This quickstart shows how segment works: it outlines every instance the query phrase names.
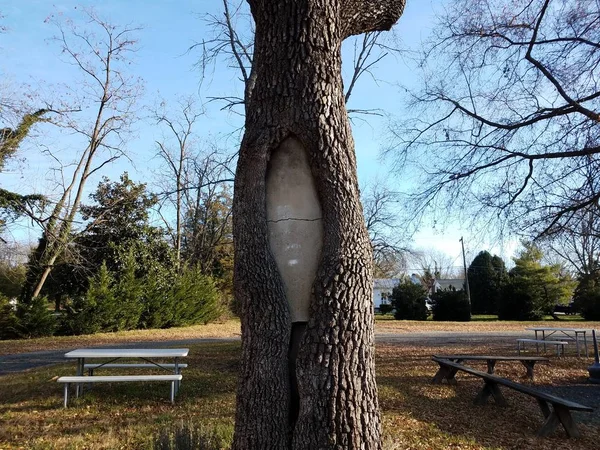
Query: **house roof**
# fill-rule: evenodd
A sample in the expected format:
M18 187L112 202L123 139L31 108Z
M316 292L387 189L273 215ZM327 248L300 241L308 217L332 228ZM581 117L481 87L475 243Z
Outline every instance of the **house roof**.
M439 289L447 289L451 287L458 291L459 290L463 290L464 288L464 280L462 279L437 279L436 282L436 288Z
M392 279L373 279L373 285L374 289L392 289L398 285L399 283L400 285L400 279L394 278L390 278Z

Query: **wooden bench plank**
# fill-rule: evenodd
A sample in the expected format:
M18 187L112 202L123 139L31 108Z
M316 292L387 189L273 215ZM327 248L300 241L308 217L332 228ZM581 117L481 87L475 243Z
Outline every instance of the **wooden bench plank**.
M433 357L446 360L450 360L454 362L461 363L464 361L486 361L487 365L487 370L490 374L494 373L496 362L501 361L516 361L522 363L526 369L526 376L532 380L534 379L534 366L536 362L548 362L549 358L536 356L504 356L482 355L472 355L458 354L456 355L433 355ZM434 384L441 384L445 378L449 384L456 384L454 377L457 370L449 370L441 366L431 382Z
M527 361L544 362L548 362L550 358L538 356L508 356L486 355L476 355L458 354L456 355L433 355L434 357L442 359L447 359L454 360L452 359L473 360L486 360L493 359L499 361Z
M499 391L498 385L502 385L531 396L536 399L545 418L545 422L537 434L541 436L546 436L553 432L559 422L563 426L566 432L569 437L579 437L580 434L570 412L571 410L588 412L592 412L593 408L552 395L529 386L520 384L493 374L486 373L451 361L433 357L432 359L440 365L456 371L460 370L472 375L482 378L484 381L484 387L475 400L475 404L484 404L490 396L493 396L496 402L500 405L505 405L505 399ZM549 409L548 403L552 405L552 410Z

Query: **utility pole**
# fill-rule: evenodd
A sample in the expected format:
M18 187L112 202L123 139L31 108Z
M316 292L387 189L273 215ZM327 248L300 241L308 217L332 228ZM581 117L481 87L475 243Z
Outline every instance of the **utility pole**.
M467 298L469 302L469 304L471 304L470 291L468 277L467 270L465 253L464 246L464 241L462 236L460 240L462 248L463 260L464 271L465 281L466 290Z

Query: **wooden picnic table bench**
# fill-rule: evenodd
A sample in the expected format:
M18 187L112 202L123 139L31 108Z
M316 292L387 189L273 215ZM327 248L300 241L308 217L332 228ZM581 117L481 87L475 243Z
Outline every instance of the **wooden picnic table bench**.
M505 356L483 355L462 355L434 355L434 358L449 360L460 364L464 361L486 361L487 365L487 372L491 374L494 373L495 366L498 361L517 361L523 364L527 371L526 376L533 380L534 378L534 366L536 362L548 362L549 358L530 356ZM432 381L433 384L440 384L445 380L451 384L456 383L455 375L457 370L441 364Z
M537 400L538 404L545 419L544 423L538 432L538 435L544 437L549 435L555 430L560 422L569 437L579 437L580 433L570 412L570 410L588 412L592 412L593 408L552 395L530 386L524 385L489 373L483 372L477 370L452 361L433 357L432 359L439 364L459 371L459 370L483 379L485 385L473 402L478 405L486 404L488 399L491 395L497 404L504 407L507 403L499 387L501 385L515 390L533 397Z

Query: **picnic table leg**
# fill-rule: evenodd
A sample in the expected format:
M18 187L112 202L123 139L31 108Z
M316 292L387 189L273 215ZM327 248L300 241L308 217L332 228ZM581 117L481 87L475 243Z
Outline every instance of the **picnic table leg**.
M545 331L546 330L542 330L542 340L545 341L546 340ZM546 343L544 342L543 347L545 353L547 351L546 347ZM539 355L539 352L538 353Z
M538 398L536 398L537 401L543 414L546 419L551 415L551 411L546 401Z
M526 376L532 380L534 379L534 369L535 361L521 361L521 362L526 368L527 372Z
M489 374L493 374L496 362L495 360L489 359L487 361L487 371Z
M559 420L555 412L552 412L547 418L540 430L538 431L537 435L541 437L546 437L550 435L556 428L559 422Z
M587 344L586 331L583 331L583 336L585 351L586 357L588 357L588 348Z
M449 369L448 367L442 366L440 363L440 366L438 370L434 376L431 382L433 384L442 384L443 380L446 376Z
M536 352L539 356L539 344L540 343L536 342ZM535 330L535 339L537 342L538 338L538 330ZM545 351L545 348L544 349Z
M176 376L177 374L178 376L180 371L179 366L178 359L176 356L174 362L175 366L174 368ZM176 381L175 384L175 392L176 394L179 389L179 381Z
M538 436L545 437L551 434L555 429L559 422L559 420L555 412L551 411L546 401L538 398L537 401L546 420L543 425L538 432Z
M559 420L566 432L569 437L576 438L580 437L579 431L574 421L568 408L561 405L553 404L554 411Z
M456 384L455 374L457 373L457 370L444 366L440 363L440 367L430 383L435 384L442 384L445 378L449 384Z
M69 387L69 383L65 383L64 386L64 408L66 408L68 404Z
M78 358L77 361L77 376L82 376L84 371L84 358ZM76 398L78 398L83 392L82 385L81 387L80 383L76 383L76 388L75 390L76 394Z
M497 384L489 380L484 380L484 386L473 402L477 405L482 405L486 404L488 399L491 394L496 402L499 406L506 406L507 403Z
M579 334L576 332L575 331L576 348L578 359L580 356L579 337ZM564 350L563 353L564 355Z
M177 382L173 381L171 383L170 400L172 404L174 403L175 395L176 383Z

